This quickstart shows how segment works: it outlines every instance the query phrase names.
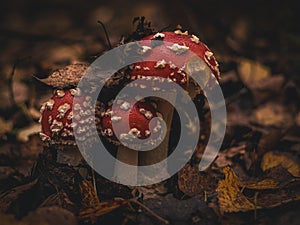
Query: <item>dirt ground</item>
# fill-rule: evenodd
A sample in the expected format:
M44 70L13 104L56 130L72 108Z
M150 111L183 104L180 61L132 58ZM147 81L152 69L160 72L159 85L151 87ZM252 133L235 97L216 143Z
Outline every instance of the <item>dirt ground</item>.
M164 224L166 219L171 224L272 224L279 225L284 224L297 225L300 220L300 84L300 40L298 20L299 7L296 1L262 1L258 0L246 1L231 0L227 1L157 1L135 1L126 2L119 0L104 1L64 0L27 1L11 0L0 3L0 100L0 225L69 224ZM91 62L109 48L104 31L96 21L104 22L112 46L116 46L122 37L134 32L133 18L145 16L155 30L171 30L180 25L191 34L195 34L210 47L219 63L222 78L220 82L226 102L228 116L226 133L221 150L213 163L207 171L200 173L190 162L175 176L168 180L166 194L152 199L135 199L128 187L111 183L100 176L96 178L97 193L100 203L82 210L76 196L82 189L71 190L78 184L70 179L74 171L64 167L48 166L46 173L42 168L46 165L41 156L45 154L39 135L40 127L39 121L41 104L51 97L53 88L37 80L49 77L50 72L76 62ZM150 214L143 206L150 208Z

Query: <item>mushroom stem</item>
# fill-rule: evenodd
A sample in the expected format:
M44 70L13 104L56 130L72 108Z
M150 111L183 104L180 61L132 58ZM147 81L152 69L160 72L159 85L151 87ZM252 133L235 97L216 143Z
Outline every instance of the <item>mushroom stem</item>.
M62 147L57 147L57 154L56 161L57 163L66 164L73 167L77 166L83 162L83 158L80 152L77 148L76 146L64 146Z
M157 163L167 158L168 154L169 146L170 132L173 115L173 106L175 103L177 95L175 92L170 92L169 94L168 92L168 97L169 103L165 100L159 99L161 100L156 101L157 105L157 109L161 114L167 126L167 130L166 135L164 139L160 145L154 149L153 150L139 153L139 165L149 165Z
M117 154L116 158L120 161L127 164L131 165L138 166L138 151L128 148L125 146L122 145L118 147ZM116 163L114 173L117 174L119 175L117 176L128 177L128 179L130 179L137 178L137 174L138 170L134 171L135 174L131 174L127 171L122 168L118 167L118 163L117 165Z

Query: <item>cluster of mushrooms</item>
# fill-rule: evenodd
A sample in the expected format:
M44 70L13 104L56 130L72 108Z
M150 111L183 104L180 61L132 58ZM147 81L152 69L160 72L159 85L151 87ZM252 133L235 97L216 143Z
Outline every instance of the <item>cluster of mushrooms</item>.
M127 164L136 165L149 165L160 161L167 157L169 153L169 142L174 112L172 105L166 101L154 97L150 97L145 100L137 101L135 99L129 100L119 100L114 110L112 110L112 101L104 102L99 102L98 109L95 116L90 104L90 97L82 94L76 85L89 65L82 63L73 64L61 70L56 71L49 76L56 81L54 96L42 105L41 110L42 115L40 120L42 129L40 135L43 142L46 146L53 146L52 151L56 151L56 159L58 163L63 163L73 166L77 166L83 163L83 158L76 147L76 143L73 132L82 133L82 142L89 137L89 128L90 124L96 123L99 136L117 147L117 151L116 158ZM163 44L155 46L142 46L142 55L143 61L134 64L129 67L124 75L122 85L127 84L137 79L143 80L137 87L138 92L142 92L149 88L158 92L162 91L163 85L154 85L171 82L175 82L188 92L192 99L203 92L197 85L188 75L187 70L189 66L187 63L192 61L192 52L204 61L210 70L205 80L207 85L211 85L212 80L219 80L220 74L217 62L213 54L207 46L199 40L197 36L188 34L188 31L183 31L179 28L173 32L161 32L150 34L139 40L161 40ZM159 122L150 125L149 122L153 117L161 117L165 122L167 126L167 131L164 139L161 144L151 151L141 152L136 151L120 144L119 140L125 141L129 141L133 138L146 139L150 136L155 139L160 137L161 125ZM129 131L124 125L124 129L120 130L117 136L112 126L112 121L122 124L128 123L125 118L129 118ZM74 96L80 96L80 104L73 105ZM76 115L82 117L75 120L72 112L72 108L77 111ZM147 61L147 57L155 58L155 61ZM175 99L177 94L170 91L169 95L173 95ZM60 85L60 77L64 81Z

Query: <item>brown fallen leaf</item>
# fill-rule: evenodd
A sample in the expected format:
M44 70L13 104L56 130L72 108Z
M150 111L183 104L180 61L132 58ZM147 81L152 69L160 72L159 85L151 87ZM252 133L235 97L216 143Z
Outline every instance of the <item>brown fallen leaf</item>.
M250 86L255 82L262 80L271 76L270 68L269 68L260 63L259 62L247 59L240 59L240 60L237 67L240 78L245 85L249 87Z
M217 166L221 168L226 166L231 165L233 164L232 159L234 157L238 155L244 155L246 151L246 146L247 145L243 144L239 146L233 146L228 149L219 152L218 155L217 159L214 162Z
M293 156L286 153L285 154L277 152L270 152L272 151L265 153L262 159L261 165L261 169L264 171L265 171L278 166L280 165L284 168L288 170L289 173L295 177L300 177L300 165L297 161Z
M268 103L257 108L253 113L253 117L251 118L251 122L255 124L258 124L263 126L270 127L285 128L291 126L294 122L293 115L287 110L285 106L276 102L268 102Z
M15 215L1 214L0 212L0 217L1 225L27 225L29 224L22 221L17 220L14 216Z
M254 83L249 84L249 88L250 88L252 92L255 105L258 105L263 102L271 98L278 97L282 96L284 82L285 82L284 76L280 75L275 75L277 76L271 76L258 81L252 82Z
M6 212L15 201L20 198L21 195L30 190L37 184L38 180L37 178L29 183L13 188L10 190L0 195L0 213L2 213Z
M26 224L33 225L38 225L36 224L43 225L54 225L58 224L71 225L78 225L78 222L76 216L71 212L67 210L57 206L52 206L48 207L41 207L36 210L31 212L25 217L21 220Z
M36 78L40 81L48 85L52 86L56 88L63 88L72 86L76 86L79 82L80 81L89 65L86 63L82 63L78 62L73 64L72 64L65 67L61 69L56 70L51 73L49 77L42 79Z
M193 196L201 194L204 196L205 191L206 192L210 192L214 191L217 185L215 178L206 173L200 173L198 167L193 167L187 164L178 172L178 185L180 190L184 193L189 196Z

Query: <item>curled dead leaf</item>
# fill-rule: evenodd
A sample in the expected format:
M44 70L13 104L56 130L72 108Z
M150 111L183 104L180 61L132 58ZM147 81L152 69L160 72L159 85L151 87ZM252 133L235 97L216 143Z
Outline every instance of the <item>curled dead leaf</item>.
M184 193L189 196L193 196L210 192L214 191L216 187L216 181L213 177L208 174L204 173L200 173L198 168L197 167L193 167L189 165L185 165L178 173L178 185L180 190Z
M61 69L56 70L51 73L50 76L44 79L37 79L42 82L48 85L52 86L56 88L64 88L77 86L77 85L83 76L85 72L89 65L86 63L81 63L77 62L77 63L72 64L65 67Z

